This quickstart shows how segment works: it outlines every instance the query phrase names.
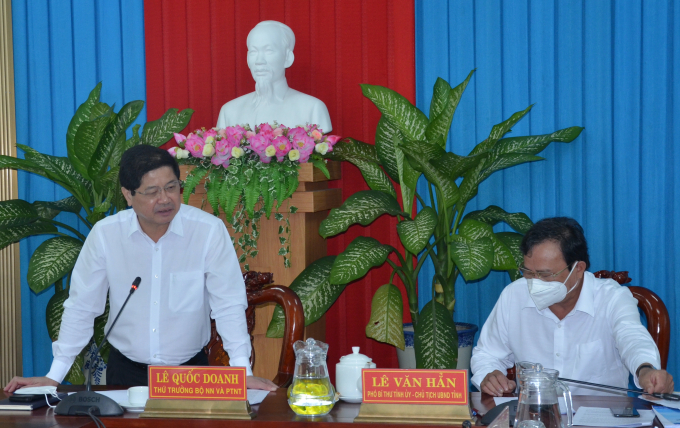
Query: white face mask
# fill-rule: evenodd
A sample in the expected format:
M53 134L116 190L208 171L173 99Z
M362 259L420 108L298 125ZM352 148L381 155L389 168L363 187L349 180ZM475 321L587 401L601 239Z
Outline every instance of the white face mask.
M553 281L549 282L536 278L527 279L527 282L530 295L538 310L542 310L556 303L563 301L568 294L576 288L576 284L571 289L567 291L566 283L573 272L575 267L578 262L575 262L567 278L564 282Z

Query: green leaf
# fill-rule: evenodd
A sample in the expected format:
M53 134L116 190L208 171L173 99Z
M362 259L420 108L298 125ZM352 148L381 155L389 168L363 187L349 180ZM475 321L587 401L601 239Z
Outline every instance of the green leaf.
M440 158L447 152L440 146L440 141L410 141L412 142L402 143L401 148L407 154L414 152L418 153L422 159L429 161ZM421 170L417 166L415 170Z
M386 116L382 116L379 121L376 129L375 140L375 151L379 159L378 163L382 165L393 180L399 181L398 162L398 157L401 153L400 145L404 139L396 125L389 121Z
M487 139L477 145L470 153L471 156L476 154L485 152L493 148L498 141L517 123L530 111L533 105L530 105L527 109L515 113L508 119L500 123L493 126L489 136Z
M453 207L459 199L459 190L454 181L443 172L428 161L427 157L422 154L418 151L418 142L403 144L404 154L414 168L415 169L422 172L430 182L436 186L442 194L444 206L447 208Z
M438 221L437 212L429 206L425 206L417 215L414 220L406 220L397 224L397 231L402 243L407 250L413 254L417 254L424 249L433 233Z
M222 194L220 202L227 218L229 218L234 212L239 201L242 191L241 187L239 185L235 186L227 184L222 186Z
M251 219L254 215L254 208L260 197L260 191L259 180L254 173L250 180L246 185L244 191L244 198L246 211Z
M482 238L478 240L474 240L458 235L451 236L450 253L457 267L466 281L476 280L485 277L490 271L493 263L494 253L493 243L490 238Z
M206 197L213 210L213 215L219 216L219 197L220 185L223 183L217 179L217 174L214 170L210 175L206 183Z
M82 206L78 200L75 197L71 196L61 200L52 202L42 201L35 201L33 205L37 211L39 216L43 218L50 219L54 218L59 212L68 212L78 214L82 210Z
M326 256L315 261L302 271L294 280L290 287L298 296L302 302L305 318L305 325L308 325L320 319L338 298L345 288L345 284L337 285L332 285L329 281L331 269L337 256ZM283 337L285 322L283 309L277 304L265 337Z
M69 237L59 236L44 241L33 253L29 262L27 277L28 284L33 292L39 293L46 289L73 269L83 244L81 240Z
M350 157L346 160L358 167L364 179L372 190L380 191L388 194L395 198L397 197L396 192L389 178L377 163L363 160L363 159Z
M330 180L330 174L327 167L325 162L323 160L315 158L311 158L310 160L314 166L322 172L326 178Z
M490 176L494 172L520 164L528 162L543 160L544 158L532 155L520 154L505 154L493 158L491 163L483 172L479 181L480 183Z
M469 157L467 156L460 156L450 152L447 152L438 158L432 159L430 161L433 165L439 169L451 179L455 180L460 177L469 170L478 166L481 161L486 159L488 157L487 153Z
M194 110L190 109L185 109L178 113L178 109L172 107L158 120L147 122L142 132L141 143L155 146L157 147L165 143L171 138L175 132L179 132L187 126L190 120Z
M115 113L101 116L93 120L84 122L79 127L75 137L75 156L78 162L72 164L80 174L87 178L93 179L97 177L89 174L90 166L93 156L104 134L105 129L114 118ZM80 169L84 166L85 169Z
M45 171L33 162L25 159L21 159L10 156L0 155L0 169L5 169L5 168L21 170L37 174L41 176L46 177Z
M521 234L513 232L501 232L494 235L503 242L510 251L514 259L516 266L508 270L508 272L512 281L519 279L522 276L518 270L518 267L523 264L523 255L520 249L520 247L523 237Z
M101 193L108 194L108 192L121 188L118 180L119 174L120 166L115 166L107 171L102 175L97 178L95 182L97 187Z
M395 250L391 246L382 244L374 238L359 236L340 254L337 257L333 265L330 276L330 284L346 284L362 277L373 267L382 265L386 260L389 253Z
M499 140L492 150L493 153L502 154L516 153L531 154L537 154L546 148L552 142L558 142L569 143L579 136L584 128L575 126L563 129L550 134L506 138Z
M459 200L460 206L463 206L477 194L482 171L485 167L485 162L483 161L473 168L466 171L463 176L463 180L460 186L460 196ZM489 155L484 154L485 159Z
M74 385L81 385L85 383L85 377L83 371L84 361L84 357L82 353L75 358L74 363L73 363L64 380L69 382Z
M104 338L105 334L105 326L109 318L110 306L109 300L107 295L106 307L103 314L95 318L94 323L94 331L93 338L97 346L100 346Z
M459 228L459 235L465 237L473 241L479 240L483 238L487 238L491 240L493 248L493 262L491 268L495 270L501 270L516 269L516 265L512 254L502 241L497 238L493 232L492 226L486 223L472 219L464 219Z
M458 337L456 328L451 315L444 305L432 300L424 306L419 316L419 321L414 328L414 344L416 356L416 367L424 369L456 369L458 359Z
M67 149L68 156L77 171L87 171L87 165L81 162L76 155L75 146L75 140L76 134L80 126L85 122L90 120L90 113L92 109L99 101L102 83L100 81L91 92L85 102L79 106L75 114L69 124L66 135Z
M368 144L352 138L345 138L337 143L330 152L327 152L324 158L332 160L341 161L346 160L348 156L355 158L360 158L372 162L380 162L374 145Z
M12 243L17 242L26 237L39 234L56 233L58 232L57 228L50 223L42 221L37 221L32 223L18 226L4 227L0 228L0 249L1 249Z
M381 342L387 343L404 350L405 346L405 342L403 330L403 303L401 293L397 286L390 284L385 284L378 288L373 297L371 305L371 316L366 328L366 336Z
M440 77L438 77L433 88L433 94L430 106L429 116L430 120L431 120L440 114L440 113L446 106L449 100L449 93L451 89L450 84Z
M46 309L46 318L47 330L50 338L53 342L58 339L59 331L61 324L62 317L64 309L63 304L69 296L67 288L56 292L49 300Z
M427 139L431 141L439 140L443 149L446 145L446 141L454 114L464 91L475 70L472 70L463 82L448 92L448 100L441 112L434 116L430 115L430 122L427 127L426 132Z
M33 223L39 219L39 215L37 209L32 204L20 199L11 199L13 200L0 201L0 228L23 225Z
M524 235L533 225L533 223L527 215L521 212L515 213L509 213L497 206L492 205L483 210L473 211L467 214L464 219L469 219L481 221L491 226L493 226L502 221L506 223L514 229Z
M139 115L144 105L144 101L138 100L127 103L124 105L110 124L106 127L102 137L94 152L88 167L88 175L93 178L103 175L106 171L111 156L117 145L122 145L125 140L125 131Z
M415 195L415 191L418 180L422 174L414 169L412 167L409 162L405 158L402 149L397 149L397 165L400 188L404 212L411 214ZM395 144L401 145L399 144L395 136Z
M353 224L367 225L373 222L375 219L384 214L395 216L401 213L401 208L395 198L383 192L374 190L360 191L350 196L343 204L340 208L331 209L329 216L321 222L319 230L320 235L325 238L336 235L346 230Z
M191 171L184 182L183 191L183 199L185 204L188 204L189 199L191 194L203 178L208 174L209 170L208 168L202 166L198 166Z
M132 129L132 136L122 144L116 143L114 146L111 156L109 160L109 165L111 168L119 166L122 155L126 150L140 143L140 138L139 134L140 124L135 124Z
M409 140L423 140L425 137L425 131L429 121L425 114L416 107L411 104L406 98L391 89L380 86L361 84L363 94L372 101L384 116L398 127L401 133Z

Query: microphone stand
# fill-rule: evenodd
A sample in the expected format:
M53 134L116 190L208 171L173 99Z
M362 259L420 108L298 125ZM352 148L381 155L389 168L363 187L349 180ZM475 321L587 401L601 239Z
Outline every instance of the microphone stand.
M71 395L62 400L55 408L55 413L59 415L114 416L121 416L124 412L122 407L114 400L104 395L91 391L92 368L89 369L86 385L86 391L81 391ZM138 287L141 281L141 277L137 277L133 282L129 294L110 327L104 338L94 354L96 356L106 342L109 334L113 328L131 296Z
M680 396L678 395L667 393L648 393L644 391L628 389L626 388L612 386L593 383L583 381L575 380L564 378L558 378L560 381L591 386L607 389L634 393L642 395L649 395L657 398L664 399L671 401L680 401Z

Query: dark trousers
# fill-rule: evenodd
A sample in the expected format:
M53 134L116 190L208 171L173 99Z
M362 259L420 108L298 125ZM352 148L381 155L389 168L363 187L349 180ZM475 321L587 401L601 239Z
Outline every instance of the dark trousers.
M106 381L107 385L142 386L148 386L148 365L133 361L126 357L116 349L111 346L106 372ZM209 366L208 356L205 351L201 350L193 358L180 365L195 366Z

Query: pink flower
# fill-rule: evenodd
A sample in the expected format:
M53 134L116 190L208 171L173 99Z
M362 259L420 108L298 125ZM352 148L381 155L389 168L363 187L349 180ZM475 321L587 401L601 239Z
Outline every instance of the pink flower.
M211 163L217 166L221 166L225 167L225 168L229 166L229 159L231 158L231 154L230 152L228 156L216 155L211 158Z
M249 148L262 157L266 149L270 145L270 141L265 135L259 134L248 138Z
M315 144L314 139L307 135L302 136L304 137L296 137L293 141L293 148L298 150L300 153L300 163L306 163L313 152L315 148Z
M174 132L175 141L181 146L183 146L184 141L186 141L187 137L181 134L175 133Z
M210 129L208 130L203 132L203 138L206 139L209 137L213 137L213 138L217 136L217 131L214 129Z
M190 152L193 157L202 158L203 156L203 149L205 145L205 141L200 137L194 134L190 134L187 139L185 143L186 149Z
M292 146L291 142L286 137L280 136L275 138L272 143L276 150L277 159L280 163L284 159L286 154L291 150Z
M175 147L171 147L171 148L167 150L171 155L174 158L176 158L176 150L181 148L176 146ZM177 135L176 133L175 135Z
M327 142L332 146L336 144L341 138L340 136L336 135L327 135L326 138L326 142Z
M278 127L272 131L272 135L275 137L279 137L283 135L286 128L283 126L279 126L281 127Z
M263 135L271 139L273 136L273 130L271 126L267 123L263 123L262 125L261 123L258 129L258 135Z
M235 137L236 140L240 141L246 133L245 129L239 125L235 125L237 126L228 127L225 129L227 136L234 137ZM254 135L254 133L251 134Z
M292 141L308 136L307 132L301 127L297 127L295 128L289 129L288 134L288 138Z
M313 132L313 131L318 129L318 125L314 124L308 124L305 126L305 130L309 133Z
M217 135L224 139L227 138L227 133L225 129L221 128L217 130Z
M311 132L312 139L313 138L316 142L320 141L323 136L323 134L317 129L316 129Z
M225 139L219 140L216 145L216 154L219 156L226 156L228 153L230 158L231 152L232 148L240 145L240 141L234 136L230 136Z
M247 131L246 133L245 131L245 135L247 139L249 139L257 134L254 133L256 132L251 131Z

